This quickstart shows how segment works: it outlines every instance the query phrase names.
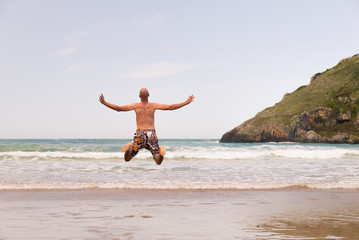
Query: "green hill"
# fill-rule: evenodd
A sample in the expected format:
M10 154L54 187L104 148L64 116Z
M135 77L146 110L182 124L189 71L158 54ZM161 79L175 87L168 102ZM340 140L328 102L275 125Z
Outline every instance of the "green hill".
M271 107L260 112L253 118L248 120L239 126L224 134L220 141L223 142L280 142L284 141L305 142L342 143L359 143L359 118L358 114L359 108L359 54L342 60L334 67L323 72L315 74L311 79L310 84L302 86L290 94L286 94L280 102Z

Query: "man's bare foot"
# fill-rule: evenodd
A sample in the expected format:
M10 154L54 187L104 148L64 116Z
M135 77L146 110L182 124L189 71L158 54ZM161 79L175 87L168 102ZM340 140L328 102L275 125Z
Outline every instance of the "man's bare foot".
M163 156L167 153L166 152L163 146L161 144L159 151L162 156Z
M160 165L162 163L164 156L166 153L166 152L163 146L160 146L159 152L161 153L158 155L157 156L155 159L156 164Z
M129 143L128 143L121 148L121 152L126 152L126 150L130 147L131 143L130 141Z

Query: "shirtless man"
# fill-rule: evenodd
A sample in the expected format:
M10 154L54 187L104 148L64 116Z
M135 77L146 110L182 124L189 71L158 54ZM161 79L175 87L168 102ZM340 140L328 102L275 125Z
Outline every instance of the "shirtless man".
M162 163L165 154L165 150L163 146L159 147L154 124L154 114L156 110L173 110L178 109L184 106L190 104L194 100L194 96L192 94L185 102L169 105L162 104L156 103L152 103L148 102L149 93L146 88L142 88L139 95L141 102L122 106L118 106L105 101L103 94L99 95L99 101L106 106L116 111L129 111L134 110L136 113L136 117L137 129L132 142L130 142L123 147L121 151L125 152L124 157L126 162L130 161L138 152L141 148L145 148L151 152L156 163L159 165Z

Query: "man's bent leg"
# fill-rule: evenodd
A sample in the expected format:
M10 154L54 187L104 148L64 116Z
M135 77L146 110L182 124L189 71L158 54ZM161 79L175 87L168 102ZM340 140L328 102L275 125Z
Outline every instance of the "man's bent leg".
M121 152L125 152L124 157L125 161L127 162L131 160L132 159L132 155L131 152L132 154L131 142L128 143L121 148Z
M159 153L154 159L156 163L156 164L160 165L162 162L164 158L164 156L166 153L166 152L163 146L161 144L159 151Z
M149 130L146 132L147 138L147 140L146 149L150 151L153 156L154 160L155 160L156 164L160 165L162 163L164 156L166 152L163 146L159 146L158 143L158 139L155 130Z
M140 149L144 147L145 141L145 137L144 133L140 130L137 130L135 134L134 135L133 141L128 143L124 146L122 147L121 151L123 151L125 152L124 157L125 161L127 162L131 160L132 158L136 156Z
M132 155L132 150L131 143L128 148L125 150L124 159L127 163L129 161L133 158Z

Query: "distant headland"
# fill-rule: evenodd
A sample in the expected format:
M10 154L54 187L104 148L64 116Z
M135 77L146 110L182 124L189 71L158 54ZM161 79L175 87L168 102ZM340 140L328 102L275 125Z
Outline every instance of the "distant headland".
M281 101L274 105L260 112L254 117L246 121L223 135L220 142L285 142L318 143L348 143L359 144L359 53L351 57L343 59L334 67L323 72L315 74L311 79L309 85L305 85L300 87L292 93L286 93Z

